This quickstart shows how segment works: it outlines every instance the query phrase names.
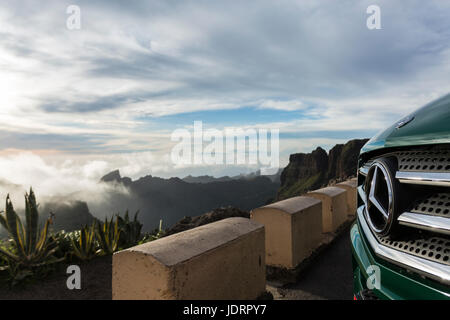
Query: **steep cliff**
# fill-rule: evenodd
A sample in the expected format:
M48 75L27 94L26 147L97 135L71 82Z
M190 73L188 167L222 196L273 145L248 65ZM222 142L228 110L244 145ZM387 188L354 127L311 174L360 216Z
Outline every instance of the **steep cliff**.
M356 139L351 140L344 144L339 144L331 148L328 155L324 149L319 147L310 153L302 153L292 154L289 159L289 163L281 174L281 185L276 198L280 200L299 195L311 190L327 185L333 180L342 180L355 175L356 171L357 161L360 149L369 139Z
M351 140L344 144L339 144L332 148L329 152L329 161L328 178L333 179L342 180L355 175L358 158L360 150L364 144L369 140L367 139L354 139L356 140Z
M300 194L306 190L310 190L319 187L327 177L328 165L328 156L325 150L319 147L317 149L308 154L300 153L290 155L288 166L282 171L280 179L281 183L280 189L278 193L278 199L284 199L294 195Z

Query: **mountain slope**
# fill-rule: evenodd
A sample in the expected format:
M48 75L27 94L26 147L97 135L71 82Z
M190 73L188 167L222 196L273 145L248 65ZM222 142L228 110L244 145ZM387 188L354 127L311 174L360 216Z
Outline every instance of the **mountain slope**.
M232 206L246 211L265 204L269 199L273 199L280 185L273 182L265 176L259 176L249 179L235 179L228 181L215 181L207 183L189 183L177 178L166 179L148 176L130 182L129 178L123 178L114 173L114 179L105 183L127 183L128 193L114 192L107 194L107 208L103 207L106 212L123 212L128 209L133 212L139 210L140 212L139 218L143 222L145 231L151 230L158 226L159 220L162 219L165 227L171 226L185 216L196 216L220 207ZM94 208L90 208L95 212Z
M46 202L43 206L39 208L40 217L40 221L43 223L48 216L50 212L53 213L53 216L51 228L56 231L61 230L70 231L77 230L81 229L84 225L90 225L95 219L89 211L88 207L86 203L81 201L58 202Z

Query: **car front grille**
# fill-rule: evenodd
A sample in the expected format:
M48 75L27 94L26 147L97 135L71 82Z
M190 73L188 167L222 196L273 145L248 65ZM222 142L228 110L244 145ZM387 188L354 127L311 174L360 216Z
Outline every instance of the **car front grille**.
M445 284L450 285L450 145L418 148L407 150L400 150L376 156L361 163L358 172L358 219L363 222L364 230L372 241L371 245L376 253L383 258L404 268ZM386 235L380 235L369 227L366 207L368 202L365 188L366 178L372 164L380 158L386 158L395 159L397 166L394 179L400 184L398 189L403 193L406 200L397 216L395 231Z

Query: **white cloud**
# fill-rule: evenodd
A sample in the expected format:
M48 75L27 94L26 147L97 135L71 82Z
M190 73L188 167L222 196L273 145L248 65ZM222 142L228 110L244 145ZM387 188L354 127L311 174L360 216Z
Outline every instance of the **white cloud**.
M296 100L281 101L273 100L263 100L259 105L260 108L274 109L278 110L282 110L291 111L305 109L306 105L300 101Z
M51 153L37 159L35 154L15 155L14 161L0 152L0 160L12 174L0 174L0 179L13 177L16 183L27 185L38 184L49 193L81 187L109 170L119 168L132 177L151 173L164 176L188 174L188 168L174 169L166 159L171 147L169 139L172 129L192 126L192 120L162 123L161 116L226 109L235 112L240 127L279 128L282 134L298 134L298 139L282 139L281 152L284 165L289 153L314 149L319 144L330 145L343 140L320 132L335 131L352 131L357 135L379 130L424 104L448 92L450 87L450 39L449 4L441 1L410 1L402 3L381 0L382 30L367 30L365 9L371 1L276 1L187 1L177 2L159 1L126 3L113 1L78 1L82 16L82 30L67 31L65 9L72 1L49 1L38 3L24 0L0 4L0 129L3 147ZM274 117L260 122L256 115L269 109L293 114L292 119ZM223 173L224 168L189 168L195 172ZM246 113L241 120L240 107L255 107L255 118ZM62 173L75 178L60 182L63 187L52 187ZM221 128L229 124L213 118L207 125Z

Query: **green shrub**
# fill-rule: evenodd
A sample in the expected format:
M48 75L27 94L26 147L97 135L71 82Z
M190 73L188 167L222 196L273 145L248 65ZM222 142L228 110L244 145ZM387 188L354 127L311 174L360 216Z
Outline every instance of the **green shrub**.
M74 251L72 241L79 241L81 234L80 230L69 232L64 231L66 230L62 230L58 232L51 235L49 241L50 243L54 244L57 249L54 255L59 258L63 258L68 261L71 261L72 255L73 257Z

